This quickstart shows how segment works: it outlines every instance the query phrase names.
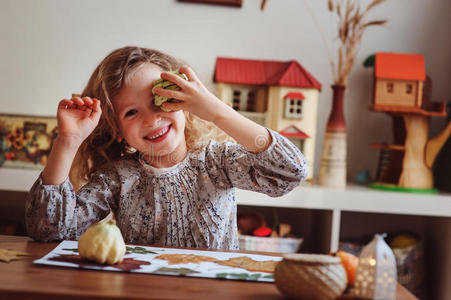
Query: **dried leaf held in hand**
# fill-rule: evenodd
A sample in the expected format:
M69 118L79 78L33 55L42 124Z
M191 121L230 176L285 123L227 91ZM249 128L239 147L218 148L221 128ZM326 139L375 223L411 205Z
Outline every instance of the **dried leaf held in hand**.
M30 256L30 254L25 252L16 251L5 249L0 249L0 261L9 262L13 260L21 259L18 257L20 256Z

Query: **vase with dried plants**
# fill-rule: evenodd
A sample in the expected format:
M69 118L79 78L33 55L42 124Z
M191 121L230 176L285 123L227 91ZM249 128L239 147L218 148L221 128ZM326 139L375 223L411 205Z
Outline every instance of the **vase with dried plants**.
M338 17L338 41L339 43L336 61L332 56L326 43L329 59L332 70L334 83L332 87L333 92L332 107L326 128L323 145L323 150L320 165L318 183L321 185L335 187L346 187L346 130L343 106L344 104L344 95L348 79L356 57L363 35L367 28L374 26L379 26L385 24L387 20L367 20L369 12L375 7L386 0L373 0L362 10L360 6L360 0L328 0L328 9Z

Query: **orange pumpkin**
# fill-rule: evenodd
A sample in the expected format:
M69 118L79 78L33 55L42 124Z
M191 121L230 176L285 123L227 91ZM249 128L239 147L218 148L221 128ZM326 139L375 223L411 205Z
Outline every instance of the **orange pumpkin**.
M346 271L348 279L348 283L349 287L354 285L356 272L359 260L359 258L352 254L344 251L339 250L338 252L337 250L336 256L340 257L341 261L342 264Z

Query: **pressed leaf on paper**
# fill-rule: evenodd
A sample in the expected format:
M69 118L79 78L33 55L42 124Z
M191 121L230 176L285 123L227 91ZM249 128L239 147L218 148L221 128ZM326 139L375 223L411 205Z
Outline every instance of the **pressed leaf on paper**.
M169 265L180 264L194 263L207 262L215 262L216 260L215 258L207 256L188 254L164 254L154 257L155 259L166 260L167 260Z
M200 272L193 270L189 268L176 268L162 267L156 270L155 269L155 273L160 273L158 272L165 273L175 273L181 276L188 275L186 274L200 273Z
M261 272L274 273L275 267L278 261L257 261L245 256L240 257L236 257L226 260L219 260L215 261L215 263L226 266L236 267L244 269L253 272Z

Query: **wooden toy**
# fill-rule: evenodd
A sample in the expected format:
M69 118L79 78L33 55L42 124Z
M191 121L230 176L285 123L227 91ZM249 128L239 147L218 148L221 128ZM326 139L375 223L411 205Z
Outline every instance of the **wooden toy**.
M425 73L425 64L423 55L394 53L376 53L374 65L374 89L372 109L377 112L387 112L393 119L393 134L394 140L392 144L380 143L371 144L372 148L381 149L379 164L375 182L370 186L378 188L383 188L422 192L437 192L433 187L433 175L431 169L435 159L440 150L451 134L451 121L440 134L429 140L429 118L434 117L446 117L445 102L431 102L430 98L431 92L431 84Z
M216 61L216 67L214 77L214 81L218 83L218 97L230 105L244 116L260 124L276 131L287 137L299 148L307 159L309 170L309 180L313 178L318 98L321 84L295 60L287 61L274 61L243 59L219 57Z

